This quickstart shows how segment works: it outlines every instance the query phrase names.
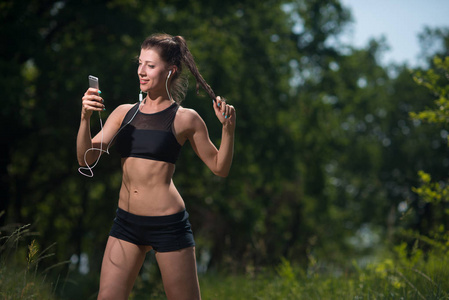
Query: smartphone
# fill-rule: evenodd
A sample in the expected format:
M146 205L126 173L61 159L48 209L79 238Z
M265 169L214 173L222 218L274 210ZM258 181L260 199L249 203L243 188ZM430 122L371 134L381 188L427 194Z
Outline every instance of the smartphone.
M99 81L97 77L90 75L88 76L89 82L89 87L97 89L99 89Z

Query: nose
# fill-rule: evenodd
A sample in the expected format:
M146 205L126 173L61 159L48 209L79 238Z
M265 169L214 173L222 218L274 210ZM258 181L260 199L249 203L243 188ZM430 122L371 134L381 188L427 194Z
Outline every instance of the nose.
M145 75L145 72L144 65L142 64L138 66L138 70L137 71L138 75L143 75L141 76Z

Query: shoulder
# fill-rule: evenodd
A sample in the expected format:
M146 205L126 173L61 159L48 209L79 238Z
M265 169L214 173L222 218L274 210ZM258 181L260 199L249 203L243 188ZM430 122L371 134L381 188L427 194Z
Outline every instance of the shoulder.
M127 113L135 104L124 104L120 105L113 110L109 116L108 119L112 119L119 123L121 123Z
M124 104L120 105L112 112L117 114L121 114L125 113L126 114L130 109L136 105L137 104Z
M200 115L193 109L187 108L180 106L177 113L176 118L178 119L179 123L183 124L185 127L190 128L195 127L199 125L204 124L204 122Z
M176 131L187 138L188 138L198 132L207 131L205 123L199 114L193 109L185 108L180 106L177 112L175 121L175 125Z
M191 121L199 118L200 120L201 118L197 112L194 109L186 108L179 106L176 117L184 120L189 120Z
M129 110L135 106L135 104L122 104L117 107L112 111L111 116L114 115L122 115L124 117Z

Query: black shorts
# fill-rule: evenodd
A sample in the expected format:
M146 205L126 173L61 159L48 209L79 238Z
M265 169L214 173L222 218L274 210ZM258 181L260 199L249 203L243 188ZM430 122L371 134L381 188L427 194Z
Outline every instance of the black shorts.
M116 238L138 245L151 246L156 252L167 252L174 251L189 247L195 246L194 238L190 223L188 219L189 215L185 210L172 215L162 216L143 216L135 215L118 208L111 230L109 235Z

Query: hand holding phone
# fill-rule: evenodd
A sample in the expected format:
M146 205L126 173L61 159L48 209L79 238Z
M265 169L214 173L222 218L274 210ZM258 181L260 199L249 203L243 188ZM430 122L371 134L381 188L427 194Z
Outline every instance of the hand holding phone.
M83 101L86 101L87 106L84 106L89 110L96 110L99 112L106 109L103 103L104 102L101 96L100 97L101 92L99 89L99 81L98 77L91 75L88 76L89 84L89 88L97 89L98 93L94 92L88 90L83 98Z

